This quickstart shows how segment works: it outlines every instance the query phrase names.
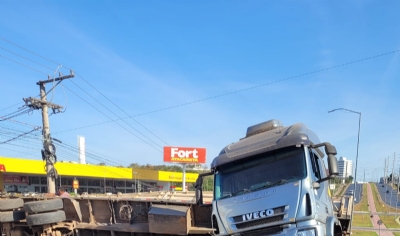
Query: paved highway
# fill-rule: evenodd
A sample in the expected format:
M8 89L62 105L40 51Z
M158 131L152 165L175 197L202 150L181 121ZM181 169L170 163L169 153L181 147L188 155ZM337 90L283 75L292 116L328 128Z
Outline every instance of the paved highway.
M381 184L375 183L382 200L383 201L388 205L394 208L400 208L400 196L398 195L396 190L392 189L392 188L390 185L386 184Z
M355 198L355 204L359 203L361 199L362 195L362 187L363 185L359 183L357 183L356 186L356 190L354 198ZM347 189L345 193L345 194L349 194L350 196L350 192L353 191L354 191L354 184L351 184Z

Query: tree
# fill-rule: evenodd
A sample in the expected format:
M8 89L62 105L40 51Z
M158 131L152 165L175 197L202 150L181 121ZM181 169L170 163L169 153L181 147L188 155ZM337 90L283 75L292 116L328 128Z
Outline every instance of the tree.
M139 168L140 166L140 165L136 163L132 163L127 167L130 168Z
M107 165L103 162L102 162L97 165L101 166L105 166Z

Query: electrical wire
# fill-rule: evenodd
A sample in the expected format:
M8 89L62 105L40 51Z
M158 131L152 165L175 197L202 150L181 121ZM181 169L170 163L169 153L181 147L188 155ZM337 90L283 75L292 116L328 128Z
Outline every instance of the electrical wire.
M8 60L20 65L28 68L37 72L44 74L48 76L48 74L44 72L29 66L22 63L16 61L10 58L4 56L0 54L0 57L2 57Z
M42 135L35 134L37 135L32 134L33 131L25 132L18 130L8 127L0 126L0 131L1 137L5 138L9 137L11 139L0 143L0 144L4 144L2 148L6 145L15 145L26 148L32 149L36 149L38 154L42 148ZM79 152L79 149L69 144L62 142L64 143L56 143L57 149L59 153L64 153L67 157L69 153L75 160ZM86 157L97 161L107 163L112 166L124 166L124 164L120 164L123 162L116 162L118 161L108 159L99 155L87 150L85 153ZM66 156L58 154L58 158L62 158ZM39 131L40 127L37 127L35 131ZM13 141L13 143L9 143L9 141ZM4 130L8 130L5 133Z
M165 144L169 146L169 144L144 126L142 124L132 117L124 110L111 100L97 89L81 76L77 73L75 74L91 87L94 89L111 103L126 115L133 120L142 127ZM118 117L119 118L121 119L122 118Z
M7 121L12 122L10 123L16 124L28 126L33 127L37 127L37 125L28 124L28 123L15 120L11 119L7 119Z
M48 69L52 71L53 71L55 70L51 68L42 64L32 60L19 54L5 48L0 46L0 50L1 49L8 52L13 54L19 57L31 62L43 67Z
M19 48L24 50L28 52L45 60L49 62L51 62L57 65L60 65L60 63L57 63L36 53L17 44L0 36L0 39Z
M0 112L6 110L15 106L17 106L25 103L21 102L19 102L15 104L7 107L0 110Z
M144 134L138 130L128 123L123 119L111 110L104 105L91 95L88 93L77 84L73 81L71 80L72 83L80 89L94 100L99 104L114 115L119 118L119 120L123 122L130 127L140 134L146 138L151 142L160 147L162 147Z
M3 142L0 142L0 144L4 144L17 139L21 137L31 133L38 130L38 129L42 127L37 127L32 130L28 132L21 134L18 136L11 139L7 140Z
M0 37L0 39L13 45L28 52L45 60L54 64L58 65L57 71L60 67L63 67L58 63L54 61L40 55L17 44L13 42L2 37ZM125 121L125 120L118 116L109 109L95 99L85 91L81 88L82 90L90 96L96 101L104 107L115 115L121 120L137 132L159 147L162 147L148 137ZM97 89L81 76L80 75L78 76L105 98L115 106L122 111L127 115L130 115L127 113L121 108L113 102L107 97ZM135 119L131 117L134 121L154 136L166 144L169 145L169 144L151 131ZM11 51L10 50L4 49L5 50L10 52L25 59L33 62L39 65L43 65L27 58ZM50 67L44 66L48 69L52 70ZM70 68L66 67L64 67L68 69ZM53 86L52 90L55 87ZM76 86L78 85L74 83ZM140 138L142 141L144 140ZM137 137L139 136L134 135ZM147 143L148 145L148 142L144 142ZM47 94L49 93L48 91Z
M155 110L137 114L132 116L128 116L124 118L114 120L107 116L111 120L107 122L98 123L103 124L111 122L115 122L122 119L126 119L141 116L163 111L168 110L201 102L222 97L246 91L251 90L270 85L303 77L342 67L348 66L354 64L384 56L396 53L398 53L400 50L391 51L360 59L347 62L337 65L305 73L270 82L257 85L225 93L192 101L171 106ZM39 57L55 64L60 66L60 64L53 61L29 50L1 37L0 39L31 53ZM36 71L40 73L47 74L43 72L28 66L22 63L17 62L13 60L2 55L0 56L6 59ZM94 125L86 126L67 130L58 132L58 133L90 127L94 126L99 124ZM137 137L157 150L159 150L141 138L134 134ZM81 79L88 83L88 82L80 76ZM117 123L120 126L126 130L126 128ZM116 104L112 102L114 105L120 109ZM100 94L105 97L101 92ZM102 111L101 113L105 115ZM108 99L110 102L112 101ZM99 110L95 108L97 110L100 112ZM128 131L132 134L132 132Z
M160 152L162 152L162 151L148 142L132 132L120 124L116 122L114 123L116 124L122 128L136 137L150 146L156 150ZM69 87L63 86L72 93L76 95L78 97L83 101L85 102L90 106L108 118L108 119L113 120L113 119L106 114L95 107L80 96L68 88Z
M299 78L335 69L347 66L365 61L375 59L384 56L400 52L400 49L391 51L360 59L347 62L333 66L317 70L312 71L294 76L289 77L282 79L245 88L225 93L217 95L196 100L167 107L146 112L122 118L123 119L127 119L146 115L159 112L177 108L197 103L230 95L250 90L255 89L282 82ZM78 127L70 129L59 131L56 133L62 133L86 128L101 125L112 122L121 120L120 119L112 120L90 125Z
M16 111L4 116L0 116L0 121L5 121L10 119L24 114L29 113L29 112L34 110L33 108L25 107L21 108L20 110Z

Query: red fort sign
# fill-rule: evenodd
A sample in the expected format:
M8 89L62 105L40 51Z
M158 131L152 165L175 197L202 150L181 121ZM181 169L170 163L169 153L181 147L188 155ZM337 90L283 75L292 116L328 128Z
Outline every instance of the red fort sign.
M181 147L175 147L167 146L169 147L164 147L164 162L181 163L203 164L206 162L206 149L204 148Z

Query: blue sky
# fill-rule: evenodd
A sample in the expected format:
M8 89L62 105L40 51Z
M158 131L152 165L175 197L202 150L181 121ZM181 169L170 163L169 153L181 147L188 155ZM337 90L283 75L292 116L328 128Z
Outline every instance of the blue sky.
M398 18L400 2L396 1L188 1L2 1L0 3L0 78L2 93L0 103L0 116L11 114L23 105L22 98L40 94L36 81L47 79L47 75L68 74L70 68L76 72L75 78L63 81L49 96L49 100L66 108L65 112L50 116L50 127L52 136L76 148L77 135L85 136L87 151L95 154L87 161L94 164L106 159L121 165L133 163L158 165L163 164L162 146L207 147L207 166L223 147L244 137L247 127L271 119L279 119L286 125L302 122L317 133L322 141L331 142L338 149L338 155L355 161L359 115L340 111L327 113L336 108L345 108L362 113L357 178L374 180L383 174L385 158L390 157L390 171L393 166L394 152L397 158L394 168L399 170L400 116L400 52L393 52L400 49L400 22ZM39 133L35 132L0 145L0 156L41 159ZM41 126L41 113L34 111L0 123L1 143L31 130L33 126ZM58 160L78 160L75 154L59 147Z

